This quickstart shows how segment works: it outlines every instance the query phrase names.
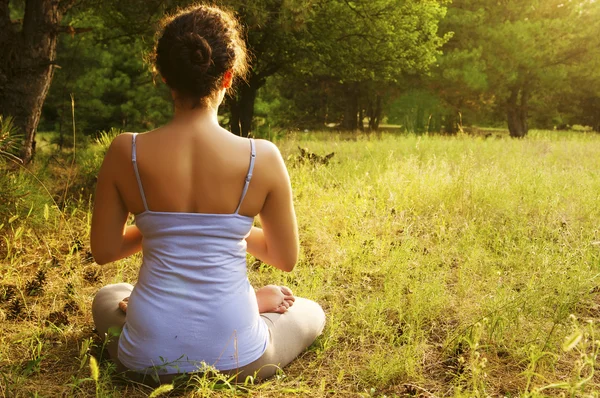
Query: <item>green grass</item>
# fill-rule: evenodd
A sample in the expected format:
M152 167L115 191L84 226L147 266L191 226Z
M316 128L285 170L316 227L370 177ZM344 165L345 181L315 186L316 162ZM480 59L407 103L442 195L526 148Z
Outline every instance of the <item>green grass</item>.
M232 389L225 378L199 378L184 396L307 396L434 396L439 397L508 396L598 396L600 377L594 373L599 348L600 294L600 135L534 131L525 139L425 136L293 134L278 143L287 160L294 190L302 246L301 261L290 275L249 260L251 282L256 286L269 283L288 284L297 294L320 302L329 320L323 335L276 379ZM20 199L11 211L20 215L0 228L0 396L100 396L133 397L150 395L153 388L111 381L111 366L101 355L101 341L93 336L90 306L94 292L104 284L122 281L135 282L139 256L101 267L87 259L90 217L89 182L98 162L98 149L82 159L71 179L82 187L71 191L64 220L49 201ZM40 168L59 198L66 180L54 177L71 163L65 159ZM298 145L320 155L336 152L329 166L298 162ZM99 377L92 379L89 364L90 354L99 359ZM2 299L8 285L14 286L11 299ZM23 306L15 318L15 297Z

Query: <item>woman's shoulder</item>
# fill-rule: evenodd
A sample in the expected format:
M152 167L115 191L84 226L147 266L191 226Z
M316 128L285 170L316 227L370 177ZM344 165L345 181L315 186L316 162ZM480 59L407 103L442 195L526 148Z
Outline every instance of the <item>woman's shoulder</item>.
M281 158L281 153L279 149L276 144L268 140L262 139L254 139L256 147L257 157L259 157L273 161L275 161Z
M134 135L137 135L137 133L128 132L124 132L114 137L110 145L109 150L120 151L126 148L131 148Z
M115 162L119 162L129 158L131 158L133 137L137 133L126 132L118 135L114 137L106 153L105 158L105 162L108 161L112 163Z
M271 185L273 184L278 185L287 182L287 171L283 157L277 145L270 141L262 139L256 139L256 168L258 172L266 181L271 181L267 184Z
M131 155L132 151L133 141L134 136L139 136L135 139L139 139L139 137L153 133L159 130L159 129L149 131L140 133L128 132L124 132L116 136L112 141L108 151L117 153L121 155Z

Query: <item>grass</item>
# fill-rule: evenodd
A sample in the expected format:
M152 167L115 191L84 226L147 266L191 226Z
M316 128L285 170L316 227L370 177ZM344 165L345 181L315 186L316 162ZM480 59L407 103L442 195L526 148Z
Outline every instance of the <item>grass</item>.
M526 139L426 136L293 134L278 143L287 161L294 190L302 247L301 260L292 274L281 273L249 258L250 280L256 286L269 283L288 284L297 294L320 302L328 315L326 330L311 348L273 380L235 387L223 376L197 378L186 392L163 392L163 396L361 396L484 397L598 396L600 377L594 373L598 364L600 308L600 135L532 131ZM100 267L89 258L90 186L101 152L97 148L80 154L68 200L60 204L64 218L48 198L20 196L0 225L0 397L63 396L142 397L151 395L154 388L112 380L110 363L102 355L102 341L94 336L90 307L93 294L104 284L123 281L135 282L140 256ZM71 161L59 159L35 166L61 199L66 181L55 176L64 175ZM328 166L297 161L298 145L320 155L336 152ZM89 365L92 357L98 360L97 372Z

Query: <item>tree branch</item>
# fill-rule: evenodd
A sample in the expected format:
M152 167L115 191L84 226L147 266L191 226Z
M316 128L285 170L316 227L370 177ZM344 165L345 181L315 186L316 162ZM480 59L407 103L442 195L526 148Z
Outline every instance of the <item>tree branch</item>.
M282 65L278 63L275 63L271 64L260 72L255 75L258 80L260 86L264 85L265 81L266 83L266 78L274 74L280 69Z
M57 33L67 33L71 35L72 38L76 34L78 34L93 31L93 27L77 27L61 25L56 28Z
M344 2L350 10L351 10L356 13L359 17L364 18L366 18L366 16L365 16L358 11L355 7L348 2L348 0L344 0Z

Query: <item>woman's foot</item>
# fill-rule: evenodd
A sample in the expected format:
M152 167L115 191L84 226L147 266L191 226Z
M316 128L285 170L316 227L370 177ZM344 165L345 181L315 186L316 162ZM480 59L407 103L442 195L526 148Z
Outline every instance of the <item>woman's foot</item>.
M120 310L124 313L128 312L127 311L127 309L129 297L127 297L120 301L118 305Z
M287 286L268 285L257 290L256 295L259 311L259 313L273 312L278 313L285 313L294 303L295 299L291 290Z

